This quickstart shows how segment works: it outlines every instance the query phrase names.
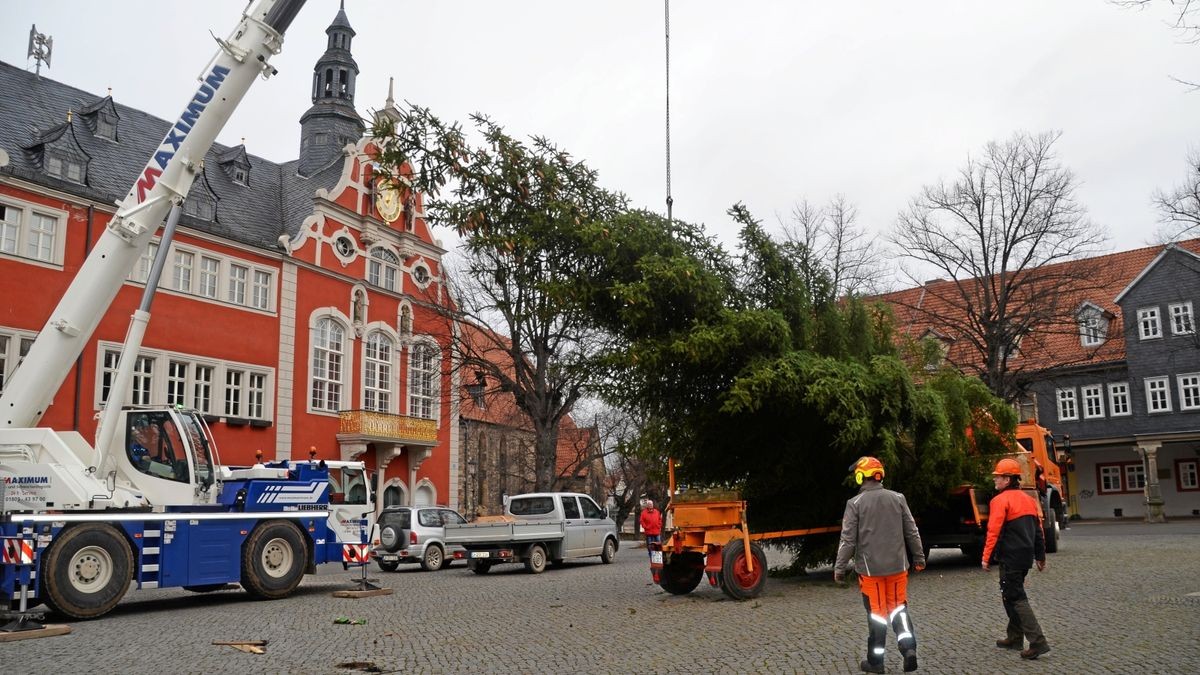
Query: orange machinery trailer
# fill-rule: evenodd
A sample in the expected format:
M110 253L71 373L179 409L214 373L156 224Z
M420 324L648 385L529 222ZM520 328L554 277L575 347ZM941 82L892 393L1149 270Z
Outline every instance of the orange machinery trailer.
M672 459L668 466L670 500L665 508L666 520L670 525L665 529L662 544L650 546L652 579L669 593L680 595L690 593L706 575L710 585L720 587L728 597L741 600L757 597L764 587L767 574L766 557L758 541L839 532L841 525L763 533L750 533L746 523L746 502L733 493L728 492L675 495L674 463Z

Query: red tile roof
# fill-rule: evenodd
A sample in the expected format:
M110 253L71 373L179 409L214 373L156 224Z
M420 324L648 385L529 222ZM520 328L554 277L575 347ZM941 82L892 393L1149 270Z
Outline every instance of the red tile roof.
M1098 347L1083 347L1076 324L1049 327L1024 337L1021 342L1018 356L1010 360L1010 368L1031 371L1072 364L1115 362L1125 359L1125 340L1121 310L1115 300L1167 247L1157 245L1097 257L1045 266L1040 271L1049 273L1070 274L1073 266L1078 270L1093 269L1097 272L1088 288L1069 290L1058 299L1059 305L1073 316L1084 303L1090 303L1111 315L1106 341ZM970 331L956 328L968 321L955 281L938 280L920 286L869 298L884 302L891 306L900 334L919 339L931 331L950 341L947 358L955 366L981 368L983 361L981 351L972 341ZM1185 250L1200 254L1200 238L1174 244ZM959 283L976 285L977 279L967 279Z

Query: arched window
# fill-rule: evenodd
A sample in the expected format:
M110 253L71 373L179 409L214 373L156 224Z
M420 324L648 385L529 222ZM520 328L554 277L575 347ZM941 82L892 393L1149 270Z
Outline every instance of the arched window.
M404 491L399 485L390 485L384 489L383 502L384 506L404 505Z
M439 367L439 350L435 345L428 343L416 343L411 350L409 373L409 416L427 419L435 419L437 414L436 400L438 393Z
M345 346L345 329L335 320L328 318L322 318L315 324L312 337L312 376L311 405L314 410L337 412L341 407L342 377Z
M370 250L370 258L368 266L368 283L393 291L397 290L397 282L400 261L398 257L386 248L376 247Z
M367 336L364 345L363 408L369 411L390 412L392 398L392 362L394 347L391 338L380 331L374 331Z

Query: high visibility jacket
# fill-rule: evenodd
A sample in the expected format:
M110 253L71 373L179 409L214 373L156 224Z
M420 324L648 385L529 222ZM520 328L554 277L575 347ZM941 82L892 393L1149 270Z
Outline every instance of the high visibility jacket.
M639 518L639 522L643 535L661 535L661 522L662 524L661 513L654 507L643 510Z
M887 576L905 572L908 568L906 548L911 555L914 565L925 566L925 559L919 532L905 498L901 493L885 489L875 480L864 481L858 495L847 501L842 523L843 527L834 571L844 572L853 555L857 574L871 576Z
M991 500L989 507L987 539L981 560L1017 569L1031 569L1034 560L1045 561L1045 550L1044 533L1036 499L1017 488L1009 488L1002 491Z

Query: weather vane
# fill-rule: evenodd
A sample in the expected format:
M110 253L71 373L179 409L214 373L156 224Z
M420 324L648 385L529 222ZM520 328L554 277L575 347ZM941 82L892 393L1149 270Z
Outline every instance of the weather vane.
M51 62L53 40L51 36L37 32L36 26L32 24L29 39L27 58L34 58L36 62L36 75L40 77L40 69L43 62L49 69Z

